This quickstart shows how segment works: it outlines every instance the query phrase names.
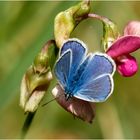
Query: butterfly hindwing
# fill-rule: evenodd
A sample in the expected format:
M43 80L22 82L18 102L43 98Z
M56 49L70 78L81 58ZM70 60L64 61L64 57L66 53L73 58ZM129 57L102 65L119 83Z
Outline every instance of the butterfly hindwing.
M103 74L110 74L112 75L114 73L115 69L115 65L111 58L108 56L104 54L98 53L96 53L91 56L92 58L88 61L90 61L88 64L88 65L80 78L80 80L86 81L90 79L93 79Z
M103 54L99 54L97 52L94 56L93 54L89 60L88 65L85 69L81 76L80 76L76 87L74 93L75 93L74 96L81 99L88 101L94 102L98 102L105 101L112 92L113 87L113 81L112 76L114 72L115 68L115 66L112 60L107 56Z
M95 102L102 102L106 100L111 94L114 86L113 83L112 76L109 74L104 74L106 75L102 75L99 77L90 81L87 81L81 88L81 90L80 88L78 92L77 90L77 93L74 94L75 97L86 101Z

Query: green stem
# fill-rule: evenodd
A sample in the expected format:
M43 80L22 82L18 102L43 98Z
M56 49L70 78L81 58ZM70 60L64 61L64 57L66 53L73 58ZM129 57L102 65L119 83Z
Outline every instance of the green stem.
M90 18L94 18L99 20L106 24L112 24L112 21L111 20L107 18L93 13L89 13L88 16Z
M33 112L30 112L28 113L22 128L21 137L21 139L24 139L30 127L36 112L37 111Z
M88 18L91 18L100 20L103 24L103 36L101 42L102 40L102 46L103 46L105 51L107 51L107 50L111 45L119 36L119 32L115 23L109 19L107 18L96 14L90 13L89 15L88 13Z

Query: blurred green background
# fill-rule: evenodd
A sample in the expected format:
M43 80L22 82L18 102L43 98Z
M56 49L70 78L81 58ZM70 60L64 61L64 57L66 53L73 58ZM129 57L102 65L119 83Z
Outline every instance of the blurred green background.
M61 11L64 10L77 3L76 1L48 1L40 2L26 1L8 2L1 1L0 4L0 138L19 138L20 133L25 117L23 110L19 106L19 95L20 83L23 75L26 70L31 64L35 56L47 40L53 38L53 26L55 15ZM96 116L92 124L88 124L78 119L74 119L72 115L68 113L55 102L53 102L44 107L40 107L34 119L31 127L26 137L27 138L140 138L140 120L139 122L140 114L140 71L138 71L136 75L130 78L123 78L117 72L114 77L115 83L115 89L113 95L105 102L96 105ZM117 24L120 31L122 33L124 27L129 20L140 20L140 2L131 1L91 1L91 11L107 17L111 19ZM71 36L77 37L84 41L89 47L89 51L98 51L102 50L100 47L100 41L102 34L102 24L98 21L89 19L80 23ZM139 64L140 66L140 50L132 54L137 58ZM43 101L46 102L53 98L49 92Z

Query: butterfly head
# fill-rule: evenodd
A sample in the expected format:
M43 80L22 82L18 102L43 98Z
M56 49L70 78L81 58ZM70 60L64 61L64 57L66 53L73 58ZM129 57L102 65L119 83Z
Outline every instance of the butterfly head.
M73 95L72 91L70 91L70 90L66 88L65 91L65 98L67 102L71 97L72 99Z
M71 94L65 94L65 98L67 102L72 96L73 98L73 95Z

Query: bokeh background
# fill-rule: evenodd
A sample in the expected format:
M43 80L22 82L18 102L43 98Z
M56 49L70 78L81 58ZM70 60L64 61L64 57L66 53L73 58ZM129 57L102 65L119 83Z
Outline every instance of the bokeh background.
M63 10L64 10L79 2L76 1L49 1L39 2L35 1L9 2L0 1L0 138L20 138L20 133L25 117L23 110L19 107L20 83L23 75L26 70L32 63L35 56L47 40L53 38L53 25L56 14ZM96 107L96 116L92 124L89 124L78 119L74 119L72 115L68 113L55 102L55 101L44 107L40 107L37 112L26 138L140 138L140 120L139 122L140 114L140 71L138 71L136 75L130 78L125 78L116 73L114 77L115 85L115 89L113 94L106 102L97 104ZM123 29L127 22L131 20L140 20L140 2L131 1L91 1L91 11L109 18L113 20L118 26L120 33L123 33ZM90 51L99 51L103 49L100 46L100 42L102 35L102 24L98 21L89 19L91 20L82 21L72 34L72 37L77 37L84 41L88 46ZM46 102L53 98L51 93L52 85L43 102ZM140 50L132 54L137 58L140 67Z

